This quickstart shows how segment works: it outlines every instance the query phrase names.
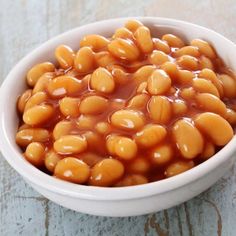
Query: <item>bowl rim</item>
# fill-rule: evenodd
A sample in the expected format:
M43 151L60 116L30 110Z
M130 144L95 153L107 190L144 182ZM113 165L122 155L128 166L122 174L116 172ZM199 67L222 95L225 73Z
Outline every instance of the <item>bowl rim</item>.
M7 101L7 96L8 92L14 85L17 72L21 67L25 67L31 58L32 58L41 50L45 50L61 38L70 36L79 30L81 31L87 27L105 26L114 22L117 21L123 22L129 19L136 19L141 21L148 20L154 23L161 23L167 26L169 25L173 26L174 25L190 26L206 32L210 32L236 49L236 45L231 41L213 30L188 22L169 18L157 17L124 17L120 18L115 18L98 21L92 23L77 27L56 36L42 44L24 57L12 68L2 84L0 91L0 146L3 156L8 162L17 172L34 185L52 192L76 198L91 200L98 200L115 201L128 200L146 197L165 193L184 186L201 178L206 175L225 162L230 158L236 150L236 134L233 138L227 145L214 155L214 157L187 171L176 176L161 180L141 185L125 187L118 187L114 188L108 187L101 187L81 185L70 183L53 177L41 171L23 159L21 154L11 145L6 129L6 122L4 105Z

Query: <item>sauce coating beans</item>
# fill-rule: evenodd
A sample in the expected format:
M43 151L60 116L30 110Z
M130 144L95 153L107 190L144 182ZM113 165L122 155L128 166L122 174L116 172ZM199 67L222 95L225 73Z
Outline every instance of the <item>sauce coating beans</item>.
M150 118L155 122L158 124L167 124L171 118L171 104L167 97L163 96L152 96L150 100L148 105Z
M74 62L74 59L75 55L72 49L69 47L65 45L60 45L62 46L57 47L55 51L55 56L57 60L60 65L61 68L66 69L67 69L73 66Z
M113 184L117 181L123 176L124 172L124 168L123 164L119 161L115 159L105 159L99 162L94 166L93 167L91 171L91 174L89 182L90 185L101 186L109 186Z
M101 68L99 68L93 72L91 79L91 88L99 92L108 93L114 92L113 91L115 87L115 83L113 78L109 71L105 69L100 67Z
M58 162L55 167L54 175L58 178L62 179L79 184L83 183L87 181L90 175L90 169L88 165L82 161L76 158L72 157L66 157Z
M54 142L54 148L57 153L64 154L73 154L80 153L86 150L87 146L87 142L85 138L77 135L66 135L64 136L63 136Z
M132 159L136 156L137 152L137 146L135 142L132 139L124 137L120 137L116 144L115 145L115 154L122 159L127 160Z
M142 113L134 110L118 110L120 111L116 111L111 117L111 123L115 126L121 129L130 130L136 130L140 128L144 125L144 118Z
M215 48L207 42L201 39L192 39L188 42L173 34L166 34L158 37L147 27L137 20L130 20L120 27L109 38L96 34L86 35L72 48L66 45L58 45L54 52L57 63L43 62L32 67L25 76L28 87L19 97L16 103L19 119L19 127L16 133L16 142L22 150L23 155L31 164L56 178L78 184L106 187L120 187L138 185L171 177L189 170L195 166L211 158L233 138L236 121L236 77L233 71L225 65L219 57Z
M36 105L31 108L25 111L23 115L23 122L24 120L25 124L32 125L32 126L41 124L46 122L50 120L50 118L52 118L54 111L52 107L53 106L47 105Z
M165 128L163 126L157 125L148 125L141 130L141 131L136 133L135 137L135 141L141 146L147 148L155 145L162 141L165 137L167 133Z
M25 151L25 155L26 159L34 165L38 167L42 166L43 162L45 149L44 145L38 142L31 142L27 147Z
M104 112L106 109L108 105L108 100L100 96L89 96L85 98L81 101L79 108L79 111L83 114L98 114Z
M152 95L159 95L164 94L170 89L171 85L171 80L168 75L167 75L165 71L161 70L155 70L148 79L147 82L147 88L148 92Z
M173 127L173 135L176 142L177 146L181 153L183 157L187 159L191 159L195 157L202 152L203 146L203 139L201 134L195 126L186 120L183 119L176 122Z
M52 72L56 69L55 68L53 64L49 62L45 62L45 63L38 64L31 68L27 74L27 82L29 86L33 87L37 82L40 77L47 72Z

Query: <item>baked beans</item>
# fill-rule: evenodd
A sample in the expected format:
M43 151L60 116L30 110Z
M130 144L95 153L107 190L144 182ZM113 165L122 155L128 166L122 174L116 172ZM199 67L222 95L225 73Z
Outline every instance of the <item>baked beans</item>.
M158 37L147 27L137 20L129 20L124 26L117 29L110 38L95 34L85 35L78 43L78 48L60 44L55 50L55 58L58 63L43 62L32 67L25 76L28 88L20 95L16 103L20 121L16 136L16 142L22 150L23 155L31 164L55 177L72 183L106 187L122 187L142 184L174 176L188 170L210 158L233 138L236 121L236 78L234 73L222 62L213 46L205 40L199 39L192 39L189 43L175 34L166 34Z

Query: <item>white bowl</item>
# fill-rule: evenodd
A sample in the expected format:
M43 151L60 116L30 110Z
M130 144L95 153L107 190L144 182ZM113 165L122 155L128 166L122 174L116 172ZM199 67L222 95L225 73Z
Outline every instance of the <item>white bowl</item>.
M5 80L1 88L0 95L0 144L1 150L5 158L14 169L37 191L47 198L65 207L81 212L95 215L108 216L128 216L139 215L159 211L181 203L192 198L208 188L218 180L232 165L234 161L234 155L236 148L236 136L222 149L210 159L188 171L173 177L156 182L138 186L114 188L95 187L72 184L52 177L40 171L25 160L22 156L21 151L15 142L15 135L18 123L16 108L16 100L25 88L25 77L26 73L34 64L45 61L54 61L54 48L60 44L66 44L77 50L79 41L84 35L91 34L101 34L109 37L116 28L121 27L128 18L120 18L102 21L83 26L69 31L50 40L43 44L21 60L11 71ZM236 71L236 45L224 37L217 33L206 28L185 22L171 19L148 17L141 17L136 19L138 19L151 28L153 35L160 35L164 33L174 33L188 40L195 38L201 38L210 42L227 65Z

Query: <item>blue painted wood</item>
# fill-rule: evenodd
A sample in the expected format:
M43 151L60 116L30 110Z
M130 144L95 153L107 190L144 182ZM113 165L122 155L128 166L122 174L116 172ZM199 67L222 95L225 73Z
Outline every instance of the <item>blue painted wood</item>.
M39 236L44 235L95 235L107 236L116 235L143 235L178 236L219 235L232 236L236 235L236 167L232 168L216 185L197 197L179 206L157 213L143 216L120 218L96 217L78 213L59 206L44 198L27 185L21 177L8 165L1 155L0 158L0 236L31 235ZM0 0L0 80L2 81L13 65L24 55L43 42L55 35L77 26L101 19L124 16L142 15L171 17L191 21L214 29L236 42L235 17L236 5L234 0L220 1L209 1L187 0L183 1L173 0L145 0L130 1L124 0L48 0L26 0L10 1Z

